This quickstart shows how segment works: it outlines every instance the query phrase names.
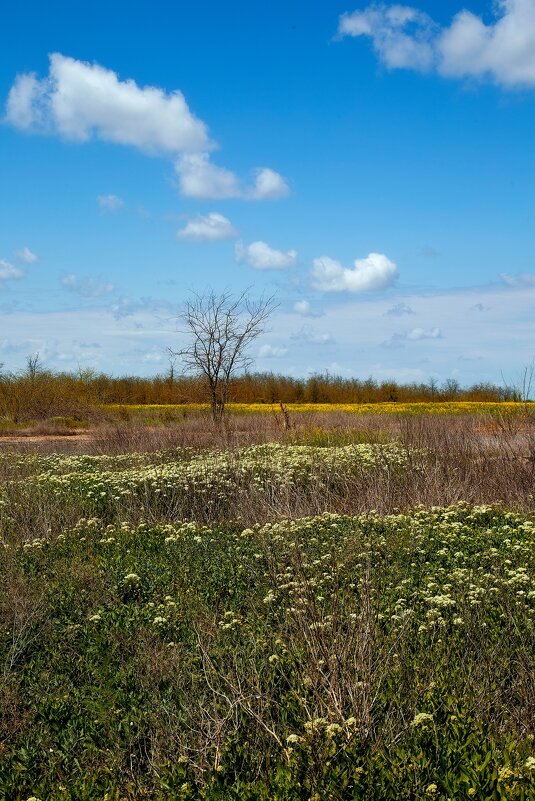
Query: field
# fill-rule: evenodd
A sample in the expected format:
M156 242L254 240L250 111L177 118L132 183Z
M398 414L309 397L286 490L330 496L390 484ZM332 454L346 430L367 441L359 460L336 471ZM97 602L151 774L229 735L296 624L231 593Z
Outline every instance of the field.
M484 414L502 417L523 414L527 405L521 402L445 401L440 402L400 402L350 403L292 403L284 404L289 414L298 415L305 413L317 414L338 412L359 415L404 415L419 416L423 414L456 415ZM208 404L196 403L186 404L104 404L102 410L127 418L150 419L182 418L196 412L207 412L209 408ZM280 412L280 403L235 403L228 404L227 411L232 415L267 414L276 414Z
M266 414L233 415L224 429L214 431L200 409L184 419L118 420L89 442L67 436L63 454L47 441L0 452L1 499L0 608L0 797L10 801L174 800L307 801L458 799L530 801L535 798L535 455L533 418L525 408L514 415L471 409L466 413L354 414L353 409L290 411L290 428L276 407Z

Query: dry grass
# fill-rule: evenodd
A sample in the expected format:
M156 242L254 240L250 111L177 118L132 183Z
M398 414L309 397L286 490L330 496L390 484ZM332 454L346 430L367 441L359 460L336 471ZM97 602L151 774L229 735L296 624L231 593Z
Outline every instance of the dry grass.
M388 524L373 515L359 521L294 521L328 512L353 515L374 510L382 514L425 507L497 502L518 511L535 512L535 419L528 414L511 418L477 416L358 416L340 411L305 413L285 420L282 414L231 417L217 429L202 414L168 425L104 424L81 436L58 436L58 429L44 429L39 437L11 440L10 455L0 460L0 479L6 488L0 527L5 542L0 567L0 757L0 796L16 801L36 792L43 798L62 781L67 801L103 797L111 787L109 798L184 798L190 801L238 798L311 798L344 801L357 797L339 781L354 781L356 765L364 764L362 799L422 798L444 777L458 782L450 797L465 797L467 776L475 787L490 759L489 773L514 757L517 772L529 753L534 718L533 637L514 586L502 584L496 597L488 591L471 605L472 582L462 580L454 609L464 617L463 628L429 630L428 608L402 619L408 586L420 593L423 575L438 582L432 594L440 601L458 564L456 518L465 526L469 507L456 509L454 522L431 511L425 526L419 513ZM400 469L386 462L354 472L329 468L316 454L309 482L255 486L238 453L226 494L211 496L196 484L161 501L146 485L138 495L101 505L97 521L75 481L70 495L29 488L28 477L39 470L39 459L16 461L15 454L62 452L109 455L119 471L137 463L173 461L175 448L228 450L272 441L321 447L357 443L403 443L410 461ZM528 556L502 533L512 520L501 511L492 511L495 541L488 543L488 520L472 525L469 542L459 534L466 574L484 583L478 569L492 542L500 558L488 574L490 584L501 574L529 563L529 541L517 535ZM214 781L281 781L295 781L295 795L204 791ZM422 710L434 713L441 748L435 751L432 733L416 730L411 722ZM180 536L170 544L167 537L174 522L190 519L208 527L180 527ZM188 795L156 795L161 782L189 788ZM454 538L446 569L435 536ZM402 789L403 767L410 760L417 768ZM290 760L288 734L301 742ZM322 736L333 724L341 733L336 740ZM253 524L284 520L282 524L261 528Z
M207 418L197 417L182 424L153 428L128 424L100 427L92 432L91 438L68 437L27 442L19 441L11 445L12 450L25 453L150 454L157 462L176 448L211 449L223 450L276 441L281 443L326 446L365 442L401 442L411 456L408 468L398 472L381 466L358 474L337 474L320 467L314 470L313 485L306 488L290 485L269 493L261 493L237 472L232 497L208 504L203 496L175 497L173 508L164 510L169 519L196 519L208 524L231 518L246 523L321 514L327 511L356 515L374 509L381 513L410 509L420 504L427 506L449 505L461 501L478 504L500 502L516 510L532 511L535 507L535 422L533 418L500 421L479 416L467 417L424 416L418 417L357 417L339 412L302 415L290 430L286 430L279 415L227 419L225 426L215 429ZM68 509L52 508L48 499L42 510L28 509L28 520L20 521L21 529L36 527L43 532L49 527L72 524L84 512L73 502ZM137 499L130 509L122 508L121 519L136 520L141 515L150 520L160 519L164 513L149 500L142 510Z

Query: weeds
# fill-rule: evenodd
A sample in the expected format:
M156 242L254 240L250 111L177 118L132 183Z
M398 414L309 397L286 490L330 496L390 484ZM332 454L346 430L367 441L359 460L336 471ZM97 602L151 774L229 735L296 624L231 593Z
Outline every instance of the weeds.
M130 422L100 430L84 454L30 453L23 447L0 454L0 796L8 801L77 801L143 799L158 801L358 801L437 800L528 801L535 796L535 665L535 573L534 466L529 457L533 433L531 416L518 425L488 417L359 416L334 413L294 416L289 430L268 415L235 418L215 434L200 416L152 428Z
M30 590L22 630L33 631L18 659L12 661L10 636L3 645L4 687L16 726L4 722L0 790L5 799L26 799L30 794L53 799L127 798L190 799L257 798L397 799L456 798L529 799L535 790L532 766L534 706L533 663L535 598L534 553L535 522L493 507L456 506L404 515L346 517L334 514L243 528L208 528L193 523L110 525L87 519L58 535L6 548L4 557L18 570L16 597ZM11 631L14 614L2 606L2 626Z

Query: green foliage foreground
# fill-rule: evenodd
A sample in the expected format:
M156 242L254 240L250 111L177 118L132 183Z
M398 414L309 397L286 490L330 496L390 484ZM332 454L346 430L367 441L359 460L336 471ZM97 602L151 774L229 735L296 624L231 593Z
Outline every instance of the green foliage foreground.
M534 630L535 586L535 522L495 508L458 506L445 509L417 510L411 515L346 517L331 515L253 527L225 526L216 530L194 524L104 524L98 519L83 519L73 529L21 544L7 534L1 554L1 627L0 798L13 801L34 796L44 801L109 799L227 799L246 800L445 799L525 800L535 798L534 723L535 719Z

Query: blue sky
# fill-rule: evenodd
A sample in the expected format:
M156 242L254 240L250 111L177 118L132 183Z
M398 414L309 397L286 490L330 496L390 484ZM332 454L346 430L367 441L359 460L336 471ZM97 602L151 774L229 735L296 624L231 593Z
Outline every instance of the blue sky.
M167 347L181 344L175 316L188 291L206 289L276 293L279 305L268 332L255 346L256 368L300 376L316 371L403 381L456 378L463 384L484 380L513 382L535 355L535 277L533 220L535 208L535 0L417 2L414 6L359 2L160 2L68 4L52 0L46 4L29 2L3 10L0 31L0 288L3 319L0 358L11 370L23 366L26 354L39 351L49 367L70 370L89 366L115 373L150 374L167 369Z

